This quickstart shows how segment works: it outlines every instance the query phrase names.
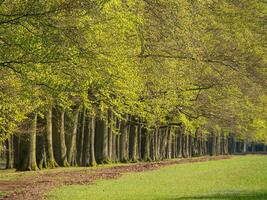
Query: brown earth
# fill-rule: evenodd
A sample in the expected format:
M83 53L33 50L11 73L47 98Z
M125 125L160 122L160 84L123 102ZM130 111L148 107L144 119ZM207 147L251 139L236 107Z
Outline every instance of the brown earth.
M212 160L229 159L231 156L218 156L214 157L204 157L184 159L164 161L160 162L142 163L137 163L128 165L116 166L105 168L100 168L96 169L88 168L80 170L74 171L64 171L54 172L52 170L47 173L38 173L33 176L28 176L18 180L0 180L0 185L1 191L7 192L6 196L1 196L0 200L35 200L42 199L43 195L50 190L56 187L65 185L80 184L88 184L92 183L96 180L101 179L112 179L120 177L123 174L129 172L141 172L145 171L158 169L162 167L170 165L187 163L198 162L202 162Z

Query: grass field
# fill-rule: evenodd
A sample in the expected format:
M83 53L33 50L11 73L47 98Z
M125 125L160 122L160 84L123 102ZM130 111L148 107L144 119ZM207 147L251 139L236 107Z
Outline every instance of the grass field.
M159 170L149 172L125 174L121 178L113 180L101 180L92 185L82 185L66 186L55 189L46 195L46 200L135 200L221 200L267 200L267 156L237 156L227 160L213 161L198 163L192 163L176 165L163 168Z

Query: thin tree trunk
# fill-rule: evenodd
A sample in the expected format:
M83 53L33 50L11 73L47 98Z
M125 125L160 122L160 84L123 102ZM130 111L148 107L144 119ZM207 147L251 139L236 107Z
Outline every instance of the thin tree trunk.
M11 135L6 141L6 169L10 169L13 168L13 150L12 145L13 147L12 143L13 145L13 136Z
M221 153L220 154L221 146L221 137L219 131L218 134L216 137L216 146L217 148L216 155L220 155Z
M121 123L119 119L117 117L116 120L116 128L117 132L115 136L114 134L113 140L114 150L113 148L114 153L113 157L114 156L113 160L117 162L119 161L120 157L120 135Z
M96 166L95 151L95 124L96 124L95 120L95 116L91 116L89 119L89 125L88 123L89 131L90 147L90 161L89 165L92 166Z
M108 160L111 161L113 157L112 154L113 156L113 136L114 138L113 129L113 114L111 109L109 109L108 112Z
M155 152L155 159L156 161L159 160L159 151L160 153L159 148L159 129L158 126L155 130L155 140L154 138L155 146L155 150L154 148Z
M192 134L191 132L188 136L188 148L189 146L188 151L188 157L192 158L190 157L192 157L193 147L193 141L191 133Z
M142 156L142 126L139 124L138 127L138 159L141 160ZM141 119L139 119L139 123L140 123L141 123Z
M118 158L117 156L117 152L116 147L117 149L116 143L118 135L114 133L113 132L112 143L112 161L115 161L116 162Z
M172 148L171 146L172 150L172 158L176 158L177 154L177 147L176 149L177 145L177 136L175 130L174 133L172 136Z
M167 151L166 155L167 159L171 159L172 155L172 134L171 136L172 132L171 134L171 128L168 128L167 135Z
M150 140L150 157L152 161L155 161L155 131L153 131L152 133L151 131Z
M228 136L224 136L224 154L227 155L229 154L228 149Z
M177 153L177 157L180 157L178 158L182 157L182 131L180 126L179 128L177 128L178 139L177 146L178 152Z
M79 147L78 150L78 163L81 167L82 163L83 153L84 142L85 128L85 127L86 111L86 110L87 109L83 108L82 116L81 125L81 131L80 131L78 143L80 145L76 145Z
M60 111L60 128L59 132L60 144L60 166L67 167L69 166L69 163L67 159L67 151L65 139L65 111L61 110L63 111Z

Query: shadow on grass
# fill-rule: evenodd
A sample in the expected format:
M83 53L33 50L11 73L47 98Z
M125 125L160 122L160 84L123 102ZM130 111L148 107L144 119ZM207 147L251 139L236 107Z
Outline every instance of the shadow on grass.
M256 192L254 193L236 193L220 194L206 195L194 196L180 197L166 198L156 199L159 200L267 200L267 192Z

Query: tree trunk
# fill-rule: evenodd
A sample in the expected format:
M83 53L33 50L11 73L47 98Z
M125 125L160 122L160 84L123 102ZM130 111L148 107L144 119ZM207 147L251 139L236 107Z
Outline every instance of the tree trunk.
M151 161L150 154L150 133L148 133L148 131L145 127L143 130L143 133L145 137L144 151L143 160L146 161Z
M113 156L113 160L116 162L118 162L120 158L120 132L121 123L119 119L117 118L115 118L116 125L116 129L117 131L113 138L113 152L114 150Z
M97 134L96 142L96 146L97 150L96 153L96 158L97 162L102 163L100 164L108 163L110 162L108 154L108 125L106 120L98 118L97 123L97 129L96 136Z
M216 151L216 155L220 155L221 153L220 154L221 146L221 140L220 133L218 133L218 135L216 137L216 148L217 146Z
M224 136L224 154L227 155L229 154L228 147L228 136Z
M189 139L188 134L184 133L186 134L183 134L183 156L184 158L188 158L189 156Z
M29 133L28 150L26 160L26 161L23 167L23 170L36 170L38 169L36 161L36 142L37 124L37 113L33 113L29 118L30 118L30 128Z
M251 147L252 150L250 151L255 152L255 144L256 143L252 142Z
M79 116L79 109L76 109L74 112L73 128L72 131L70 141L69 148L67 156L68 163L72 166L76 166L77 164L76 155L77 157L77 147L76 143L77 135L78 122Z
M90 164L90 141L91 137L90 139L89 126L90 126L89 123L89 119L90 118L86 117L85 122L84 139L82 153L82 159L81 166L89 166Z
M67 167L69 166L69 163L67 159L67 151L65 139L65 111L61 110L63 111L60 111L60 125L59 136L60 144L59 142L60 148L60 166Z
M243 151L242 149L243 153L245 153L247 152L247 145L245 139L243 142Z
M178 129L177 127L178 140L177 145L177 149L178 153L177 151L177 157L180 157L178 158L182 157L182 134L181 127L180 127Z
M108 109L108 160L111 161L112 161L112 156L113 152L112 147L113 149L113 136L114 138L113 129L113 113L111 109Z
M47 149L47 164L49 168L54 168L58 166L54 158L53 150L52 135L53 131L52 130L52 106L50 106L48 111L46 115L46 133Z
M95 124L96 124L95 120L95 116L91 116L89 119L89 123L88 125L89 131L90 147L90 161L89 165L92 166L96 166L95 151Z
M132 162L136 162L137 160L137 156L138 134L138 129L137 131L138 127L134 124L131 124L130 127L129 145L129 155L130 159Z
M47 168L47 152L46 148L47 150L46 137L45 132L44 130L38 138L37 136L37 147L39 146L39 148L37 148L37 159L38 168L40 169Z
M188 157L192 158L190 157L192 157L193 147L193 141L191 133L188 135L188 144L189 142L188 147L189 145L188 152Z
M167 151L166 155L167 159L171 159L172 155L172 137L171 128L168 128L167 135Z
M120 161L122 162L126 162L128 161L127 148L128 131L127 119L127 115L125 120L124 118L121 122L121 126L120 129L121 127L120 133L121 131L120 140Z
M139 124L138 127L138 159L141 160L142 156L142 126ZM139 119L139 123L140 123L141 123L141 119Z
M177 145L177 135L175 130L174 133L172 136L172 158L176 158L177 156L177 147L176 149Z
M236 153L236 143L235 138L232 134L229 138L230 142L229 140L229 150L230 154Z
M20 147L20 135L15 134L14 136L13 134L13 143L14 147L13 145L14 155L13 153L14 157L14 165L13 167L17 169L19 168L20 156L19 158L21 150Z
M87 109L83 108L81 123L81 128L79 136L78 145L77 144L78 149L78 153L77 160L78 158L78 163L81 167L82 163L83 153L84 144L85 130L85 124L86 114L86 110Z
M118 134L113 133L112 142L112 161L115 161L116 162L118 158L117 155L117 151L116 147L117 149L116 143L118 135Z
M159 144L159 129L158 126L155 130L155 135L154 133L155 137L154 135L155 139L154 140L155 146L155 150L154 148L155 152L155 159L156 161L159 160L159 154L160 150L159 147L160 149Z
M10 169L13 168L13 137L11 134L7 140L6 138L6 169Z
M167 148L168 134L168 128L165 128L161 129L161 159L165 159L166 157Z
M214 133L212 133L211 138L211 156L215 156L216 154L216 137Z

